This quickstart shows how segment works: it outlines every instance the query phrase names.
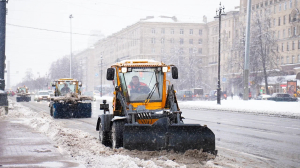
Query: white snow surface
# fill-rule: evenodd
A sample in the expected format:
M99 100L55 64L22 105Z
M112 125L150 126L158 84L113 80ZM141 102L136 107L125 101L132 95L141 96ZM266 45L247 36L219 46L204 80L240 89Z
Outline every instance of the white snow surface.
M286 117L293 118L300 118L300 102L278 102L267 100L249 100L247 101L241 100L236 96L234 96L233 100L229 97L225 100L221 100L221 105L217 105L217 101L180 101L179 103L179 107L183 109L208 109L212 110L229 111L258 114L270 115Z
M118 149L112 149L101 144L98 139L83 131L75 129L64 128L63 121L55 120L48 114L34 112L18 103L11 103L9 114L0 116L0 120L7 118L15 118L22 121L19 122L28 126L46 135L50 138L61 153L65 153L82 163L87 167L99 167L103 168L108 167L132 168L143 167L147 168L166 167L175 168L179 167L185 168L187 164L191 164L187 167L216 167L213 162L214 156L210 155L198 150L190 150L183 154L173 152L161 151L160 152L156 151L130 151L122 148Z

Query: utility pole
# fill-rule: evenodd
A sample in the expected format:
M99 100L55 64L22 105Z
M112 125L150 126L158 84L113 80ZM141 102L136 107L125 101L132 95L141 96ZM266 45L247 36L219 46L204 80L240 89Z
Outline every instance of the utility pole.
M251 0L248 0L247 5L247 21L246 34L245 55L244 72L244 93L243 100L248 100L249 98L248 80L249 78L249 60L250 38L250 26L251 8Z
M9 113L8 112L8 105L7 94L5 91L5 81L4 77L5 69L5 61L6 57L5 53L6 27L6 13L7 15L6 3L8 3L8 0L0 0L0 106L3 106L5 109L5 114Z
M225 8L221 6L221 2L220 1L220 5L219 9L216 10L216 16L213 18L219 18L219 42L218 59L218 80L217 97L217 104L221 104L221 93L220 76L220 67L221 51L221 21L222 15L226 15L224 11Z
M72 21L71 21L73 17L72 14L69 16L70 20L70 78L72 78Z

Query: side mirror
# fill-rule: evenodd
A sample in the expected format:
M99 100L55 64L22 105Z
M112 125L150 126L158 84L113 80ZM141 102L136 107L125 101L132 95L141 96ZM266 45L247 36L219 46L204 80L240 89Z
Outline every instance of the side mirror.
M114 80L114 76L115 70L114 68L108 68L107 71L106 79L109 80Z
M174 79L178 79L178 71L177 67L173 66L171 70L172 70L172 78Z
M82 87L82 82L78 82L78 86L81 87Z

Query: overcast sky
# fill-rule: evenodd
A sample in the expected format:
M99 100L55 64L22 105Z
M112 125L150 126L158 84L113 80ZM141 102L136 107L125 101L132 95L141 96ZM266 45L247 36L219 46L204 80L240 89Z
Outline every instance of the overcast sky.
M69 15L73 14L72 25L72 32L85 35L79 35L73 34L73 52L81 51L89 47L89 42L91 38L95 38L95 36L88 36L93 32L101 32L104 36L108 36L124 28L137 22L142 18L149 16L175 16L180 20L197 20L202 21L203 15L207 16L209 21L213 20L217 6L219 6L220 0L123 0L29 0L10 0L7 5L8 11L6 33L6 54L7 58L10 62L11 72L11 85L15 85L24 78L26 70L31 69L35 77L41 76L45 76L52 62L66 55L70 55L70 22ZM234 10L235 6L239 6L240 0L221 0L222 3L225 7L225 11Z

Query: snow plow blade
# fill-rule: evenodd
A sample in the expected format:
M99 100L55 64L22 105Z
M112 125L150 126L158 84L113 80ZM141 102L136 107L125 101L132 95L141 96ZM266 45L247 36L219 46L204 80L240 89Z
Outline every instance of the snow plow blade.
M53 106L54 110L53 115L54 118L91 118L91 112L92 114L91 107L91 103L84 103L72 104L58 103L54 103Z
M152 125L148 124L125 124L123 135L123 144L124 148L131 150L144 150L148 151L167 150L172 150L180 152L184 152L190 149L196 149L198 150L203 149L204 152L208 152L213 154L217 154L217 151L215 149L215 135L210 129L205 126L201 126L198 124L169 124L168 118L161 118Z

